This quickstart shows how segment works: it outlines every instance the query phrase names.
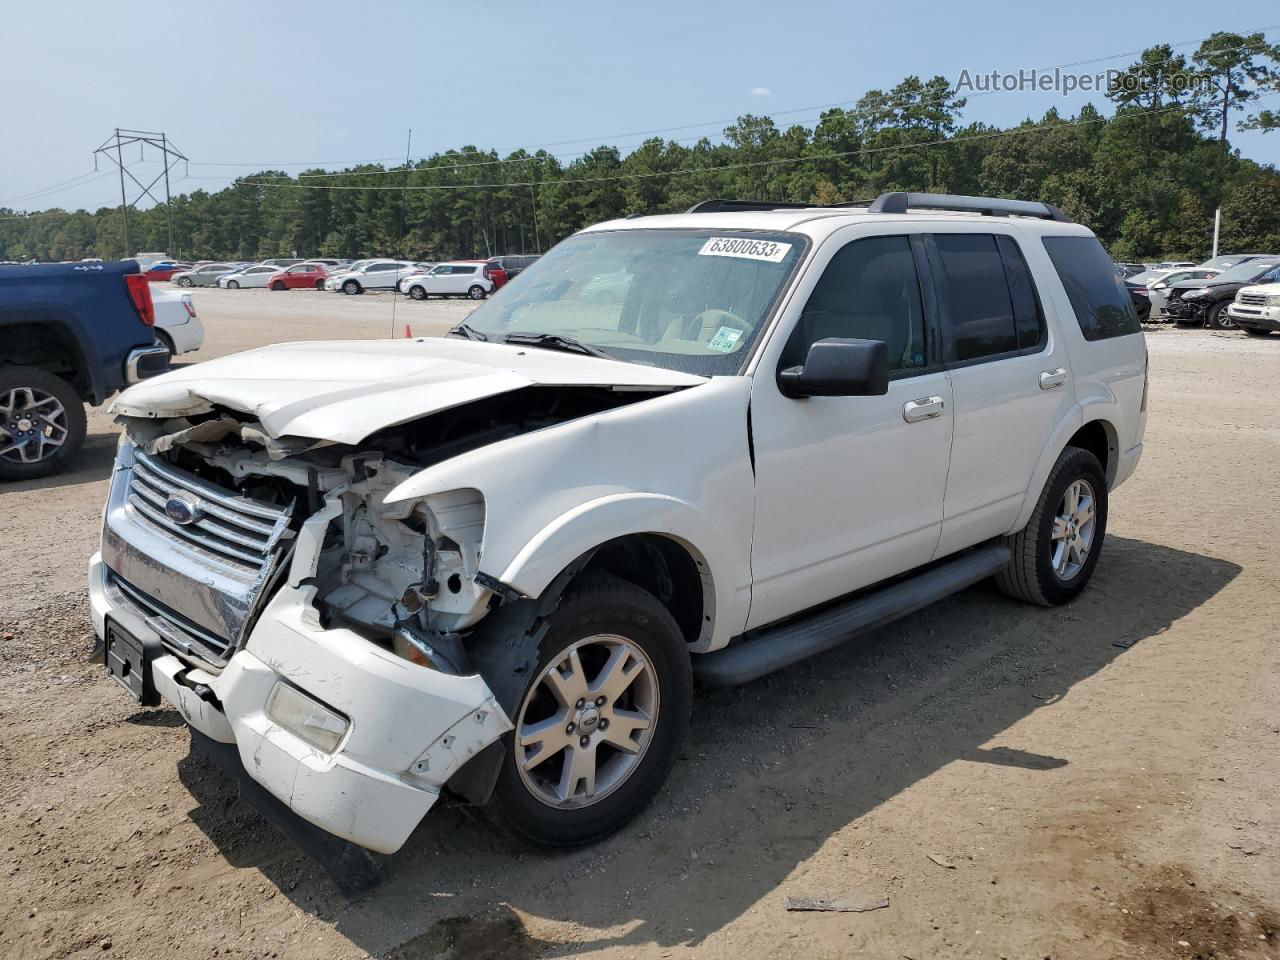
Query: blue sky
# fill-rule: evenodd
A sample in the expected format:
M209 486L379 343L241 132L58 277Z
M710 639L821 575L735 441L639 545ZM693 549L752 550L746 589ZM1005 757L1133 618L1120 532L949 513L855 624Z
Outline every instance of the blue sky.
M0 204L29 209L112 205L120 198L115 168L101 162L96 178L91 152L117 126L166 131L193 162L175 172L174 192L220 188L240 173L403 157L410 127L414 156L467 144L502 150L543 147L566 158L601 143L632 147L650 131L690 142L748 112L774 114L780 126L816 120L820 106L855 100L869 88L888 88L909 74L928 76L1044 68L1097 60L1072 69L1086 73L1127 65L1143 47L1169 41L1188 54L1211 31L1266 29L1269 41L1280 42L1280 11L1272 1L1241 0L1224 8L1202 2L1041 4L1021 2L884 4L818 0L591 2L356 2L163 4L115 0L111 3L10 3L0 16L5 35L0 84L5 93L5 135L0 146ZM972 97L963 117L1003 126L1054 106L1069 114L1098 94L998 93ZM1246 157L1280 164L1280 133L1231 135ZM124 157L144 183L160 170L156 155ZM1280 94L1263 103L1280 110Z

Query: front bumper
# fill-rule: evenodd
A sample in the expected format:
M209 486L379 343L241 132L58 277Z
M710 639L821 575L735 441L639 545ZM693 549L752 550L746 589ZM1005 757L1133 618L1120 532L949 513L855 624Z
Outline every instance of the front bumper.
M1226 311L1237 326L1260 330L1273 331L1280 331L1280 307L1247 306L1234 303Z
M460 767L512 727L481 677L449 675L413 664L373 644L349 629L322 629L311 604L309 589L282 588L263 612L246 644L217 675L167 652L153 661L155 689L192 727L215 741L235 745L247 773L300 817L336 836L384 854L397 851L438 798L441 789ZM266 701L277 682L286 682L344 714L352 724L334 754L324 753L274 722L266 713ZM102 638L108 616L136 635L162 640L146 612L111 587L105 563L95 554L89 565L90 599L95 632Z
M1195 319L1201 315L1200 300L1168 299L1165 306L1166 314L1175 319Z

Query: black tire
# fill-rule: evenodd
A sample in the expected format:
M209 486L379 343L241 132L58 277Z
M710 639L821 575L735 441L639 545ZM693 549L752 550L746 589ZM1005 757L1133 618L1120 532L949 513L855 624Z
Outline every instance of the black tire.
M158 341L168 349L171 358L175 357L177 353L174 342L171 335L166 331L157 327L155 331Z
M344 282L341 289L345 295L355 295L363 292L360 284L354 280L349 280Z
M419 285L412 285L408 292L410 297L415 300L426 300L428 295L424 288Z
M316 290L323 290L325 282L324 280L317 280L314 285Z
M1214 304L1208 309L1206 325L1211 329L1218 330L1230 330L1236 328L1234 323L1226 312L1230 302L1225 300Z
M486 293L483 287L477 284L474 284L468 290L468 296L473 300L480 300L485 298Z
M286 284L282 281L276 281L271 285L271 289L275 291L282 291L286 289Z
M1271 331L1265 329L1249 327L1241 327L1248 336L1261 337L1266 337L1270 335Z
M25 366L0 366L0 403L6 403L11 391L29 388L54 399L62 406L63 412L59 417L67 434L61 445L36 461L29 463L16 462L0 454L0 480L7 481L27 480L49 475L63 470L83 445L86 432L86 418L83 403L73 388L64 380L40 368ZM0 450L8 447L13 438L11 432L17 422L11 423L6 420L0 423Z
M1045 606L1053 606L1069 602L1082 592L1090 580L1104 545L1108 505L1106 478L1101 464L1093 453L1078 447L1066 447L1051 471L1026 528L1004 539L1012 554L1010 564L996 576L997 585L1006 593L1020 600ZM1078 480L1085 480L1093 488L1095 523L1090 550L1078 572L1064 580L1054 569L1051 557L1052 533L1057 509L1069 486Z
M488 810L503 827L531 842L554 847L576 846L598 840L621 828L642 811L663 785L678 756L688 729L692 697L691 665L685 641L670 613L655 597L635 585L608 574L587 574L569 587L556 610L547 619L548 628L540 644L538 662L516 702L512 717L518 728L504 736L505 753ZM556 807L536 795L521 776L515 738L523 715L522 706L548 666L559 661L566 650L583 639L603 635L622 637L639 647L650 660L659 697L651 738L629 773L603 797L582 807ZM563 764L566 754L545 762Z
M227 284L227 289L239 289L240 285L238 281L234 280L229 280Z
M193 284L192 280L188 277L181 277L176 281L177 285L190 288Z

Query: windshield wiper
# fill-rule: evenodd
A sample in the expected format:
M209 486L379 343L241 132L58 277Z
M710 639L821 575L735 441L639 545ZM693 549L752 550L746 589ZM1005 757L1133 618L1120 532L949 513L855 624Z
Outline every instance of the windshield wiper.
M551 333L514 333L504 336L502 343L527 345L583 354L604 359L614 359L610 354L570 336Z
M450 336L462 336L471 340L487 342L490 338L463 321L450 330L447 335Z

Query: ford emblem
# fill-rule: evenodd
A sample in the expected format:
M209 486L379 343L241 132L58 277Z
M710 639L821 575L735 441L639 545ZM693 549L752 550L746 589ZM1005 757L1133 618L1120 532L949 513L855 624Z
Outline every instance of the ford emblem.
M164 510L167 517L177 524L186 525L193 523L200 517L201 513L198 500L179 493L167 499Z

